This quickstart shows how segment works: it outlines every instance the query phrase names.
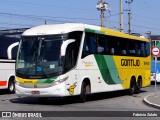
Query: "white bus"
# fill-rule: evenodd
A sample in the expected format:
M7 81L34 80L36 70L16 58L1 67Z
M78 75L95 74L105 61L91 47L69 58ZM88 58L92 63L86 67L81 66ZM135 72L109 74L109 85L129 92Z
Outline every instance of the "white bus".
M148 39L130 35L119 32L113 30L92 25L73 23L65 23L67 24L44 25L35 27L30 29L26 31L22 34L22 38L20 42L16 63L16 94L19 96L26 96L39 97L41 101L45 99L44 98L56 96L67 96L78 95L81 102L85 102L86 94L129 89L130 94L139 93L141 88L150 85L150 66L151 62L150 49L150 44Z
M0 91L1 89L5 89L9 92L7 93L14 93L15 91L15 61L17 53L19 41L21 39L14 37L9 37L4 35L0 35L0 43L1 41L0 48Z

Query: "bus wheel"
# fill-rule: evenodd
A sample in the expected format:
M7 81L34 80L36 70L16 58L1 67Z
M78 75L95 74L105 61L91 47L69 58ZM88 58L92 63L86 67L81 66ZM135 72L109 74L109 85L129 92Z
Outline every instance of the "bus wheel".
M135 93L138 94L139 94L141 90L142 82L143 81L139 80L138 81L136 85Z
M14 79L10 79L8 85L7 92L11 94L15 93L15 86Z
M87 90L87 86L85 82L83 82L81 88L81 92L79 98L79 102L84 103L86 100Z
M135 86L136 88L135 83L132 77L129 90L129 95L133 95L135 92Z

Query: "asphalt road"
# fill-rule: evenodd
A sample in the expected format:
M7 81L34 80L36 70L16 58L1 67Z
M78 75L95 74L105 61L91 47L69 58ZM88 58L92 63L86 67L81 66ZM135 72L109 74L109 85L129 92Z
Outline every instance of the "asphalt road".
M157 109L149 107L143 103L143 98L154 91L154 85L152 85L146 88L143 88L140 94L136 94L132 96L127 95L126 91L109 92L105 93L97 94L90 95L85 103L80 103L79 104L75 97L59 98L51 98L46 101L47 102L41 103L37 98L23 97L18 97L14 94L7 94L3 91L0 91L0 111L17 111L21 112L26 111L30 111L34 112L41 111L45 111L52 115L51 116L58 111L96 111L96 112L101 111L102 113L105 111L112 112L110 111L115 111L113 115L120 114L120 116L118 115L113 119L117 119L119 120L121 116L128 114L126 111L138 111L141 113L140 111L158 111ZM72 118L72 114L74 115L74 112L71 114L71 118L65 117L64 118L63 113L59 115L62 115L62 119L66 120L67 119L75 119L73 118ZM100 117L95 117L91 119L94 120L100 120L104 118ZM89 112L92 114L86 119L90 119L91 116L97 114L93 112ZM116 111L124 111L126 112L120 112L116 113ZM86 113L80 113L85 116ZM128 118L124 117L123 120L128 119ZM49 116L46 120L51 119ZM47 111L52 111L51 114ZM59 116L55 119L60 119ZM81 118L77 117L79 118L77 119L83 119ZM53 111L57 111L55 112L53 112ZM109 118L112 119L114 118ZM150 118L145 118L148 119Z

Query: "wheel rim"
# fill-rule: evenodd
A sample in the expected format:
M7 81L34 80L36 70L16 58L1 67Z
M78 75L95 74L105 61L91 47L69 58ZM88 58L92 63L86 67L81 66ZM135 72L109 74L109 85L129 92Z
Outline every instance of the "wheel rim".
M14 91L14 86L13 82L10 82L9 87L9 89L11 92Z
M134 85L132 83L131 90L132 94L134 91Z
M137 87L140 92L141 89L141 80L139 80L137 84Z
M89 94L91 90L90 87L90 85L87 85L86 88L86 94Z
M131 85L130 90L131 94L134 94L135 89L134 82L132 82Z

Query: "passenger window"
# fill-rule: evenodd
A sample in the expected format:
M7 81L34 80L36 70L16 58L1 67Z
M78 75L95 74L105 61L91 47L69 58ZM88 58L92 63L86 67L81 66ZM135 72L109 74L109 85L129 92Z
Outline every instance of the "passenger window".
M93 33L87 33L86 31L83 45L82 58L83 58L88 55L91 54L97 54L97 50L96 39L96 35Z
M149 56L150 52L150 45L147 41L147 43L145 43L145 55L146 57Z
M104 50L108 48L107 47L105 44L105 40L104 36L100 35L102 36L99 35L97 41L97 47L98 53L104 53L106 51ZM105 47L106 47L107 48L105 48Z

